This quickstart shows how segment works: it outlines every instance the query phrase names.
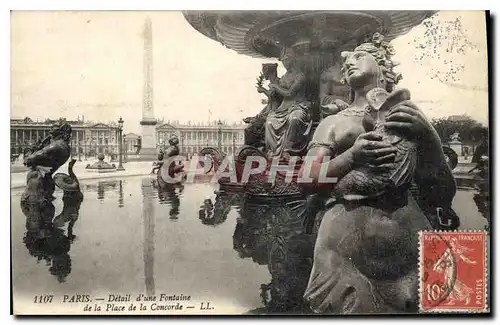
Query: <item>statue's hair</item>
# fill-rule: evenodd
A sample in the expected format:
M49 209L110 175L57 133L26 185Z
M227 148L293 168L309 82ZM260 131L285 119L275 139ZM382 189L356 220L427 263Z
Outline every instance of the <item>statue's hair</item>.
M384 36L379 33L375 33L372 38L372 42L367 43L363 43L354 49L354 52L350 52L346 51L341 54L344 61L355 52L360 51L366 52L373 56L379 67L385 83L385 87L388 92L392 92L395 86L402 78L401 73L396 73L393 68L398 65L398 64L391 59L395 52L393 46L387 42L383 41ZM346 83L345 74L345 66L343 66L341 70L342 74L342 82Z
M51 132L52 137L55 138L63 139L65 141L69 142L71 138L72 128L70 124L66 122L63 122L53 125Z
M177 136L178 135L173 134L175 135L170 136L169 141L168 139L169 144L173 145L177 145L179 144L179 140Z

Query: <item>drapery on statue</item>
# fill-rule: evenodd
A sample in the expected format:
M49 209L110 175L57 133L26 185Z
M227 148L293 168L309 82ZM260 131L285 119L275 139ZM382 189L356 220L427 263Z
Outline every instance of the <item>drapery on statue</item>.
M245 123L249 124L245 129L245 144L253 146L257 148L263 148L265 144L265 124L268 113L272 110L277 108L282 103L282 96L263 87L262 82L267 79L272 84L279 84L279 79L277 75L277 71L278 63L264 63L262 66L262 70L257 82L257 90L258 92L266 95L267 99L267 105L256 116L243 119Z
M343 71L345 80L351 88L352 103L348 108L322 120L315 132L307 154L315 158L310 175L314 183L302 185L327 193L325 209L318 232L314 255L314 264L304 298L315 313L354 313L415 312L417 308L418 286L418 230L432 228L426 213L441 207L449 207L456 191L454 179L446 162L438 134L423 114L408 98L409 93L395 91L387 100L387 94L378 91L387 101L374 98L367 98L367 93L372 89L381 88L390 93L401 77L393 71L393 48L383 40L383 36L376 32L371 43L360 44L353 52L343 53L344 61ZM335 157L328 160L327 177L338 177L338 184L318 183L320 167L324 157ZM420 189L418 202L411 196L408 185L413 180ZM360 178L355 185L349 179L353 173L371 173L371 179ZM382 108L383 116L377 116L376 108ZM377 180L384 186L376 185ZM349 186L341 185L349 181Z
M311 115L311 102L306 99L306 78L303 72L299 70L295 62L293 49L289 48L283 50L280 59L287 71L276 83L270 83L269 87L270 95L278 94L284 98L278 108L271 109L268 113L265 125L265 150L269 156L280 157L287 155L296 156L305 153L312 124Z
M25 157L24 162L25 166L29 167L30 169L27 175L27 185L21 199L21 204L30 203L42 203L46 201L50 202L54 199L52 195L55 189L55 184L52 177L53 173L69 159L71 150L69 145L71 137L71 127L68 123L62 122L53 126L48 137L36 144Z

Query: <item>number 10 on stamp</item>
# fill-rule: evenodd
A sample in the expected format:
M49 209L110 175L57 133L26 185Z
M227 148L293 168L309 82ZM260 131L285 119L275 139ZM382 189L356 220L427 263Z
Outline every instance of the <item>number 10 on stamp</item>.
M420 312L487 312L487 295L486 240L487 236L485 231L463 231L453 232L425 231L419 233L419 250L420 254L419 267L419 279L420 285L419 290Z

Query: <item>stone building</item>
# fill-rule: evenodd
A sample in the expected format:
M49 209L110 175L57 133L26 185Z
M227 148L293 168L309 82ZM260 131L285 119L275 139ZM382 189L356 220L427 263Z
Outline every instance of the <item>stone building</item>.
M129 155L137 154L139 152L140 144L140 138L141 138L138 134L132 133L128 133L124 135L124 153L128 154Z
M179 148L181 155L187 156L191 156L198 153L203 147L218 147L223 153L230 154L234 154L244 143L244 132L245 124L228 124L219 122L192 124L181 124L173 122L169 122L158 125L156 128L157 147L168 146L168 140L170 136L175 134L179 140Z
M219 148L223 153L232 154L244 144L244 132L245 124L208 123L190 124L183 124L172 122L159 123L156 129L157 148L168 146L168 140L171 135L176 134L179 140L179 147L181 155L190 156L199 152L202 148L210 146ZM95 123L78 120L76 121L67 121L72 127L72 136L71 143L72 153L75 157L79 153L84 157L95 157L98 153L111 154L118 154L119 150L118 145L119 132L117 126L103 123ZM38 139L42 139L48 136L51 127L57 120L34 121L28 117L23 119L11 119L11 154L20 154L26 148L34 144ZM123 136L124 145L123 149L124 155L131 156L138 154L141 145L141 137L134 133L128 133Z
M118 154L118 137L119 132L117 126L100 123L85 122L81 119L76 121L67 121L72 127L72 137L71 141L72 155L81 155L87 157L93 157L99 153L110 154ZM21 119L11 119L10 123L11 143L11 154L21 154L24 149L34 144L38 139L42 139L49 135L50 128L57 120L34 121L28 117Z

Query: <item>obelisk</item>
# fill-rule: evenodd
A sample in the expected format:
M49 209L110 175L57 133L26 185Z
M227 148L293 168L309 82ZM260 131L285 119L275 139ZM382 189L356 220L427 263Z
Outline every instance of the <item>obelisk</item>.
M143 72L144 76L143 93L143 105L142 120L140 121L141 129L141 148L139 152L140 160L157 160L156 135L156 130L155 128L157 121L154 116L153 89L153 51L152 28L152 24L149 17L145 20L143 36L144 40L143 61Z

